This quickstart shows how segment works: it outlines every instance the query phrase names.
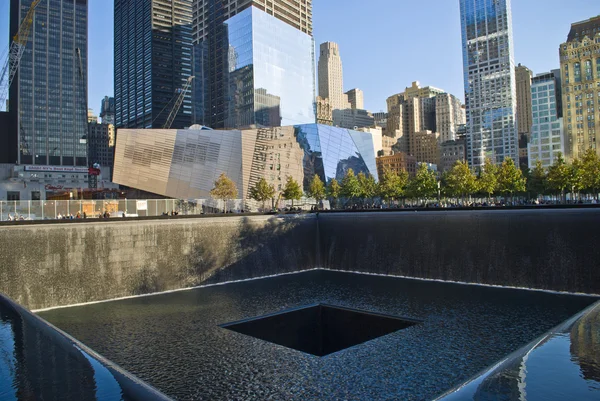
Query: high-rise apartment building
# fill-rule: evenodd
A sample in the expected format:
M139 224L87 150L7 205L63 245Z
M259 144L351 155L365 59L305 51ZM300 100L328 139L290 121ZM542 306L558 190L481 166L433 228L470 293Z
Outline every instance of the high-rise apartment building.
M277 126L315 122L315 95L314 46L312 35L312 11L311 0L290 1L286 0L264 1L194 0L194 43L193 60L195 80L192 91L194 100L193 122L215 128L238 128L252 126Z
M448 141L453 141L457 139L456 134L459 126L465 123L464 109L462 107L462 102L456 96L446 93L435 95L435 108L436 130L440 134L439 139L441 143Z
M517 98L517 114L518 134L529 134L531 129L532 122L531 99L531 85L533 74L531 70L525 66L519 64L515 69L516 94Z
M422 130L436 131L436 120L435 116L436 106L436 95L446 93L442 90L431 86L421 87L419 82L415 80L410 87L405 88L404 92L388 97L387 102L388 110L387 125L388 135L393 136L394 131L400 131L404 135Z
M531 91L532 71L526 67L519 64L515 69L516 92L517 100L517 124L519 140L518 142L519 156L519 166L529 166L528 146L532 124L531 97Z
M516 95L511 6L511 0L460 0L460 9L467 126L467 158L471 166L478 167L483 165L485 158L490 158L496 163L500 163L507 157L518 160L518 139L516 121Z
M592 148L600 155L600 96L600 15L590 19L572 24L566 43L560 45L559 55L560 54L562 86L562 104L564 123L566 134L565 152L569 158L579 158L587 149Z
M114 126L115 120L115 102L113 97L105 96L101 102L101 109L99 117L101 118L101 122L107 124L113 124Z
M118 128L161 128L165 123L174 103L173 99L178 95L192 73L192 0L114 0L114 48L115 123ZM173 128L183 128L191 125L192 109L192 93L188 92L171 126Z
M533 122L531 128L530 141L528 145L528 167L533 168L536 164L537 160L541 160L543 167L548 167L553 164L558 152L565 153L565 142L563 124L561 98L561 74L560 70L554 70L550 72L536 75L532 80L531 90Z
M318 64L318 92L319 96L329 99L333 110L351 108L348 99L348 95L343 92L343 71L341 58L338 43L326 42L320 45L320 50Z
M2 162L26 165L79 166L86 167L88 163L86 139L87 129L87 64L88 50L87 29L88 7L87 0L45 0L37 5L28 43L19 65L18 72L11 86L9 108L15 122L11 130L6 131L3 138ZM10 38L15 35L21 22L32 4L32 0L12 0L10 4Z
M357 88L355 88L348 91L345 94L347 97L351 109L364 109L364 92Z
M342 110L336 109L332 111L333 119L333 125L339 127L350 129L354 129L361 128L370 127L374 126L375 122L374 118L372 114L366 110L362 109L344 109Z

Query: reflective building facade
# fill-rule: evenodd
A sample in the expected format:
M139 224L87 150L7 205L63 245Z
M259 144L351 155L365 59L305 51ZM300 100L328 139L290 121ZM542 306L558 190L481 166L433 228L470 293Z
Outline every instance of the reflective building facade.
M192 0L115 0L114 9L114 44L115 123L117 127L140 128L163 127L174 104L174 98L184 86L192 71ZM188 92L171 127L175 128L183 128L191 125L192 111L191 93Z
M473 167L480 167L488 157L497 163L501 163L505 157L510 157L514 160L518 160L518 139L516 121L516 92L511 7L511 0L460 0L464 76L467 128L467 159Z
M236 183L240 197L247 198L250 189L263 177L279 191L284 187L287 176L291 176L307 190L310 182L316 173L326 183L334 178L340 181L350 167L357 173L372 174L377 180L376 143L374 134L317 124L304 125L236 130L158 130L120 129L117 137L113 181L129 187L179 199L209 198L215 181L223 172Z
M194 122L214 128L239 128L251 126L281 126L315 122L314 100L315 96L314 45L312 36L297 29L285 22L253 6L249 7L225 20L225 14L221 2L214 0L207 7L208 18L205 39L194 47L194 74L196 78L193 89L194 103Z
M88 5L86 0L44 0L37 5L28 43L21 59L17 75L10 90L10 110L18 110L16 128L9 136L16 136L17 140L7 140L9 146L18 145L13 154L18 157L5 161L12 163L61 166L87 166L87 147L85 139L87 131L87 60L88 54L87 31ZM11 0L10 37L15 35L21 22L32 4L32 0Z

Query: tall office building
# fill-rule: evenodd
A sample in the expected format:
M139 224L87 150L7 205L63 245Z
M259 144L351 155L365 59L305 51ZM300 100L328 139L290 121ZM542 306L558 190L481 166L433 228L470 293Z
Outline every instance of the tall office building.
M353 109L364 109L364 92L357 88L355 88L348 91L345 94L347 97L350 104L350 108Z
M87 0L44 0L37 5L28 43L21 59L18 71L10 89L9 114L13 113L15 123L11 129L3 134L3 148L1 162L25 165L87 166L87 62L88 52L87 29L88 7ZM10 2L10 38L15 35L21 22L32 4L32 0L15 0Z
M347 109L351 107L348 100L348 95L343 92L343 74L342 63L339 51L339 47L337 43L330 42L326 42L320 45L320 51L318 63L318 92L320 97L329 98L333 110L340 109Z
M311 0L292 2L285 0L268 1L194 0L194 74L196 78L193 87L194 107L193 122L215 128L237 128L251 126L276 126L315 122L314 42L312 36L312 15Z
M296 0L292 1L286 0L194 0L193 9L194 20L193 18L194 43L198 43L206 39L209 34L212 20L217 19L224 21L252 6L257 8L295 28L300 31L312 36L312 0Z
M565 143L561 99L561 74L560 70L554 70L550 72L536 75L532 80L531 89L533 122L531 128L530 141L528 145L528 167L531 168L535 167L537 160L541 161L543 166L547 168L553 164L558 152L565 153Z
M100 117L103 124L113 124L114 126L115 120L115 101L113 97L105 96L101 102L101 109L99 117Z
M483 165L485 158L490 158L496 163L501 163L507 156L516 161L518 157L518 139L516 121L516 89L515 80L511 6L511 0L460 0L460 9L467 126L467 158L471 166L478 167Z
M566 43L560 45L560 56L562 80L562 102L566 139L565 150L569 158L578 158L589 148L595 149L597 154L600 155L600 96L600 56L599 52L600 36L600 15L590 19L572 24Z
M101 169L108 167L112 172L114 155L115 137L115 130L113 124L92 122L88 124L88 156L90 165L100 164Z
M164 125L175 102L173 101L185 85L192 72L192 0L114 0L114 48L115 123L117 128L156 128ZM191 125L192 109L191 91L187 93L171 127L182 128Z

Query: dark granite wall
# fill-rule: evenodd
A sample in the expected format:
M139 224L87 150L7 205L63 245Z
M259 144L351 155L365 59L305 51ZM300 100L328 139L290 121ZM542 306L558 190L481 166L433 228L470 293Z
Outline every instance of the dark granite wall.
M141 221L97 222L82 224L53 224L29 226L9 226L0 228L0 291L20 304L32 309L37 309L190 287L202 284L249 278L315 268L317 218L313 215L279 217L265 216Z
M265 216L136 221L91 222L86 224L53 224L0 227L0 291L24 306L35 309L129 296L309 269L314 267L436 279L600 294L600 209L558 209L554 210L521 210L355 213L338 213L279 217Z
M365 272L414 277L587 293L600 293L600 209L572 209L538 210L525 210L459 211L320 214L319 222L321 266L330 269Z

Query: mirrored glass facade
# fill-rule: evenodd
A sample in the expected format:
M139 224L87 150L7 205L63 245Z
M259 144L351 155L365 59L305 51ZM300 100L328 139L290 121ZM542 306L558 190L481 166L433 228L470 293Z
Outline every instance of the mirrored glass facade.
M250 7L221 23L218 17L223 11L214 3L209 10L216 16L208 26L209 34L195 49L195 75L201 78L196 81L194 89L195 104L194 111L195 122L215 128L238 128L252 126L267 126L272 127L315 122L314 100L315 96L314 43L311 36L254 7Z
M18 74L18 163L23 164L79 166L87 166L87 59L88 55L87 36L87 0L44 0L37 5L29 39L20 63ZM21 22L31 5L32 0L11 0L11 20ZM17 33L18 25L11 22L11 34Z
M495 163L501 163L506 156L518 161L518 139L516 121L516 92L511 7L511 0L460 0L465 96L467 124L467 158L472 166L477 167L483 165L485 158L490 157Z
M350 167L357 173L372 174L377 180L376 157L376 139L374 134L317 124L237 130L153 130L120 129L117 137L113 181L120 184L165 196L182 199L208 198L216 180L223 171L236 183L240 198L246 198L250 189L263 177L278 190L282 190L287 177L291 176L307 190L314 175L319 175L322 181L327 182L334 178L341 180Z

